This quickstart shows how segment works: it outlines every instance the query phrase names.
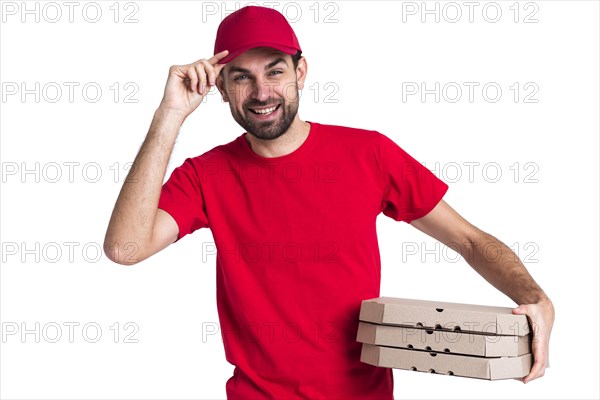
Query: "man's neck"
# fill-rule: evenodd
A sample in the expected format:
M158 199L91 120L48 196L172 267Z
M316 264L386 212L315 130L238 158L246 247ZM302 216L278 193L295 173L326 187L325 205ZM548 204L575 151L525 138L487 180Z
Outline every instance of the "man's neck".
M286 133L285 133L276 139L268 140L259 139L250 134L246 134L245 137L253 151L258 155L269 158L283 156L289 154L299 148L304 142L308 136L310 131L310 124L296 117Z

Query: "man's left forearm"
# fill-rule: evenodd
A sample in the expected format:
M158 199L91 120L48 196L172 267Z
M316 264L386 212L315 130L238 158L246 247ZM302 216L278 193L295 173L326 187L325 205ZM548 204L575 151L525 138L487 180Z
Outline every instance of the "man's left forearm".
M442 199L436 207L425 216L410 222L413 226L451 248L459 252L469 264L475 270L496 288L516 302L519 306L512 310L513 314L527 315L533 329L532 350L535 361L528 375L523 378L523 382L527 383L544 375L548 362L549 341L555 317L554 306L548 297L531 276L523 264L510 248L493 236L482 231L468 222L454 210Z
M546 294L534 280L518 257L509 247L493 236L476 228L476 235L469 240L466 246L461 246L461 254L473 269L499 290L505 294L518 304L534 304L549 299Z

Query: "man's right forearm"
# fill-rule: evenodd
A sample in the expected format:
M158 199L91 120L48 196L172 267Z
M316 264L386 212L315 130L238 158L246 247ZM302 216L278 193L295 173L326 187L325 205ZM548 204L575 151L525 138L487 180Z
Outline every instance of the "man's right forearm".
M179 113L172 111L158 108L155 113L148 133L135 159L118 196L108 226L104 243L104 251L111 260L119 262L123 255L132 253L135 248L136 258L144 258L144 252L147 245L151 242L159 198L168 163L177 135L185 117Z

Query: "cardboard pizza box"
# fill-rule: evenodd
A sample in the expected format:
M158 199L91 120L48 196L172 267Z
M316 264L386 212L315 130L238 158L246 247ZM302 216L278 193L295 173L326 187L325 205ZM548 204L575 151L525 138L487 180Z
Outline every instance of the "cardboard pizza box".
M451 331L479 332L489 335L499 335L524 336L530 333L530 327L526 315L512 315L513 308L444 302L386 297L380 297L362 301L358 320L379 324Z
M520 336L486 335L479 333L421 329L417 328L374 324L367 322L359 321L359 325L356 340L361 343L402 348L440 352L444 353L472 355L487 357L514 357L523 355L531 352L531 335Z
M519 378L525 377L530 372L533 361L532 353L514 357L502 357L492 358L440 353L380 346L363 343L361 353L361 361L373 365L383 367L451 375L492 380Z

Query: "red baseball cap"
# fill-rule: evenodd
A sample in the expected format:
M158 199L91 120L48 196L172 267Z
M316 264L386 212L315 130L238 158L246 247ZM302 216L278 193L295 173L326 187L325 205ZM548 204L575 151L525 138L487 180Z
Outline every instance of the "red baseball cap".
M229 54L218 63L225 64L251 48L265 46L274 48L288 54L292 55L301 50L298 40L291 26L282 14L271 8L256 6L245 6L224 18L218 28L215 42L214 55L224 50L229 50Z

